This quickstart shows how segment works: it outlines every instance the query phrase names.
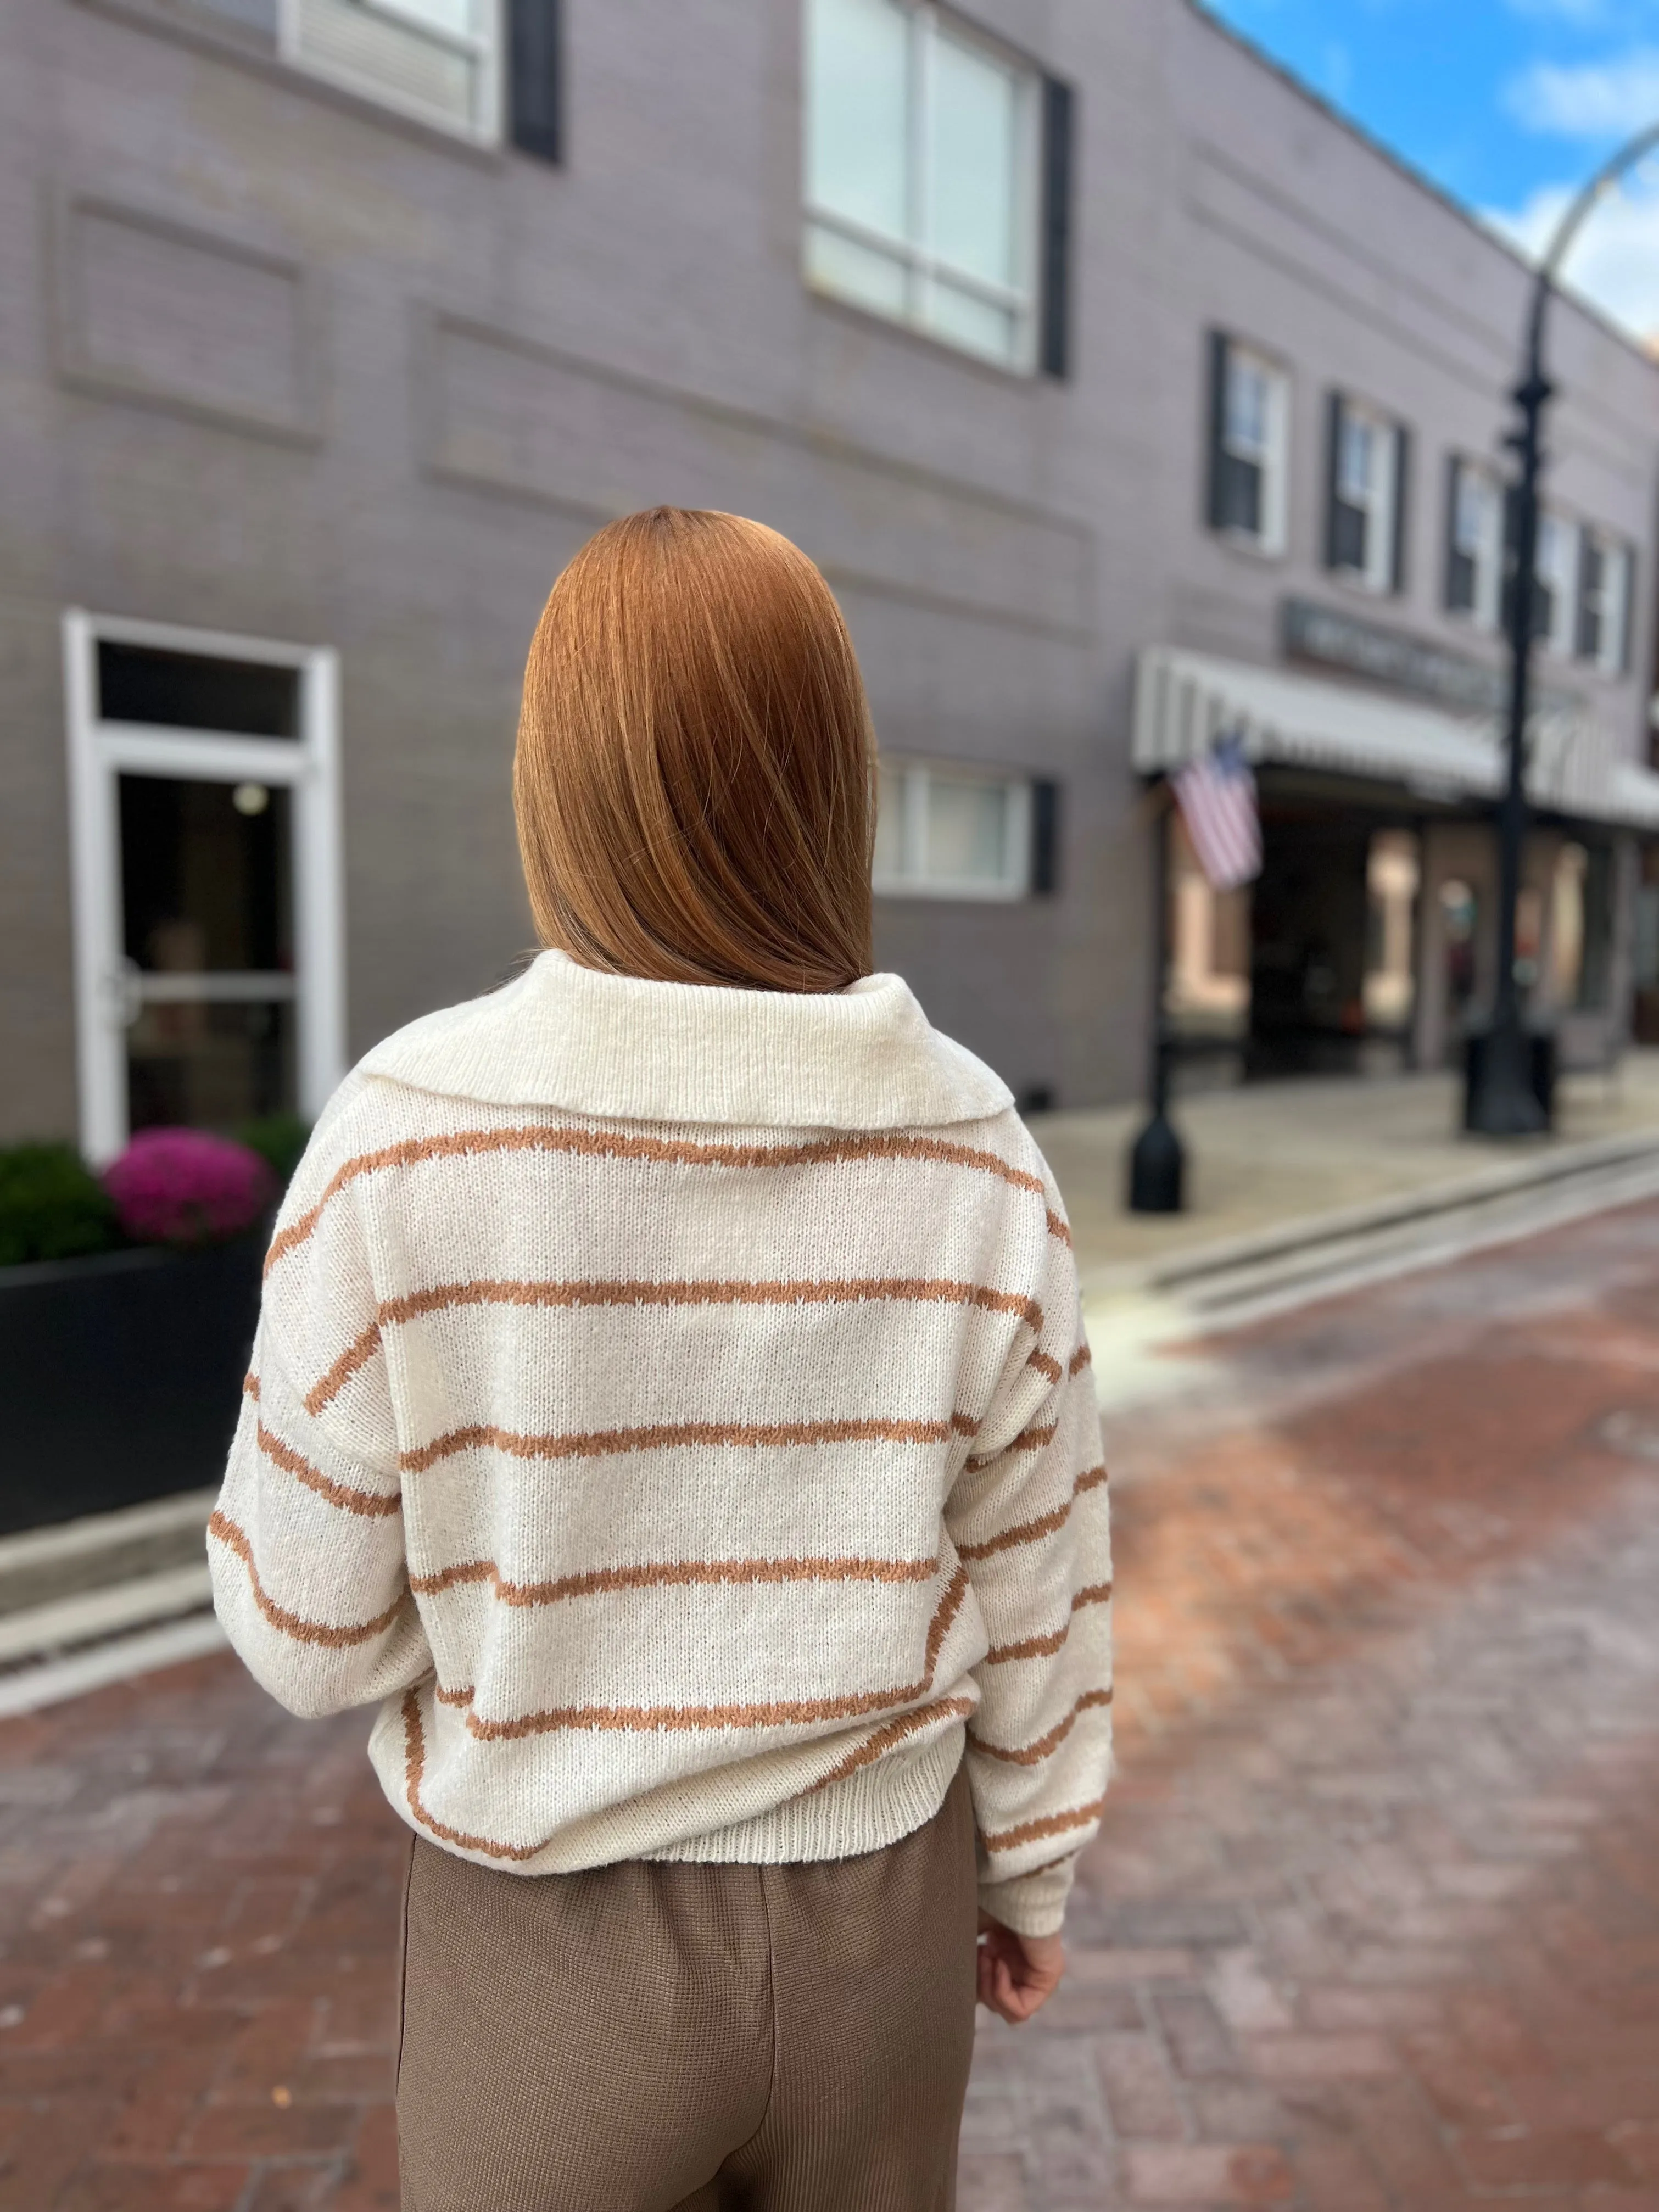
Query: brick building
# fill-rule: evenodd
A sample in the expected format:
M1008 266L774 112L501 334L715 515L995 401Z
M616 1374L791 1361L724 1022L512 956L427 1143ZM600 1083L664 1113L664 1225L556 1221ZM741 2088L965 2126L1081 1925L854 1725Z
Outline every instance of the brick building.
M665 9L555 0L16 0L0 31L0 1134L70 1133L103 1154L135 1124L315 1105L357 1051L420 1010L484 987L528 941L507 802L516 690L534 617L558 566L610 514L663 500L752 513L797 538L831 577L862 652L884 750L878 951L1030 1102L1086 1106L1133 1090L1146 1048L1152 823L1143 780L1234 727L1259 760L1267 866L1254 896L1218 902L1176 851L1172 1008L1261 1068L1437 1060L1490 986L1492 714L1504 549L1500 441L1527 277L1502 245L1185 0L763 1ZM1557 319L1544 674L1523 951L1585 1057L1617 1039L1656 955L1638 847L1659 811L1646 761L1659 366L1588 312Z

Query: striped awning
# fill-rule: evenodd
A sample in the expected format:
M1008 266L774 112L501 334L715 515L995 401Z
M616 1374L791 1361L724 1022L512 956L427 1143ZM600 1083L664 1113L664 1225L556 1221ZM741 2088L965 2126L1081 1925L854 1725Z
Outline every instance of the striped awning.
M1236 734L1251 762L1312 769L1392 784L1422 799L1443 802L1496 798L1504 783L1501 733L1494 716L1459 714L1429 702L1401 699L1276 667L1259 667L1175 647L1143 648L1137 664L1133 742L1133 765L1142 774L1168 773L1203 755L1223 732ZM1534 716L1528 769L1528 797L1536 807L1577 818L1643 829L1659 829L1659 775L1619 755L1612 732L1588 709L1557 708Z

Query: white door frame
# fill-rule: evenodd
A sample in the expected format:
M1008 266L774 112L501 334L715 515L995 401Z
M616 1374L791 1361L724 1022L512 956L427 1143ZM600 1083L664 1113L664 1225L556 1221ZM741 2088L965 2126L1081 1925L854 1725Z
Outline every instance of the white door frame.
M129 994L124 953L117 779L120 772L230 783L247 781L286 787L293 793L293 846L298 1103L313 1118L346 1071L344 923L339 782L338 662L335 651L156 623L108 617L71 608L63 615L81 1147L90 1161L102 1164L119 1152L129 1137L125 1036ZM295 669L299 678L299 735L289 740L103 720L98 713L97 647L102 641Z

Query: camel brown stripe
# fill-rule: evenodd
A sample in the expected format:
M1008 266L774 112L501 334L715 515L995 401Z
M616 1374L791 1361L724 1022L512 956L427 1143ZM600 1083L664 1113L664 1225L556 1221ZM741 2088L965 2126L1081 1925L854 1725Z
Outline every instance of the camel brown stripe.
M780 1557L775 1559L668 1561L595 1570L538 1583L519 1583L503 1578L495 1562L478 1560L447 1566L430 1574L411 1576L411 1588L420 1595L433 1595L460 1584L489 1583L494 1596L507 1605L525 1607L551 1603L569 1598L663 1586L867 1581L885 1583L927 1583L936 1577L939 1561L858 1558Z
M417 1694L412 1688L405 1692L402 1706L404 1728L406 1794L410 1810L422 1826L440 1839L464 1850L521 1863L532 1858L544 1845L511 1846L453 1828L433 1817L421 1802L420 1788L423 1778L425 1750Z
M523 1459L586 1457L697 1444L755 1449L878 1440L922 1443L940 1443L956 1434L972 1436L977 1425L971 1417L957 1412L948 1420L931 1421L878 1418L766 1424L696 1422L654 1425L636 1428L535 1436L481 1424L461 1427L400 1455L400 1465L406 1472L420 1472L470 1447L484 1444Z
M1062 1505L1031 1521L1012 1526L981 1543L957 1546L958 1556L963 1559L977 1559L1033 1541L1058 1530L1068 1519L1078 1495L1107 1482L1107 1472L1103 1465L1085 1471L1075 1482L1071 1498Z
M994 1152L933 1137L896 1133L871 1133L785 1145L740 1145L665 1139L622 1132L533 1125L499 1130L477 1129L404 1141L349 1158L331 1176L318 1202L276 1233L266 1255L265 1272L311 1237L328 1204L343 1188L363 1175L437 1159L474 1157L498 1152L550 1152L649 1161L660 1164L763 1169L849 1163L866 1159L918 1159L964 1166L994 1175L1013 1187L1043 1196L1042 1178L1015 1166ZM1048 1212L1050 1231L1071 1242L1064 1224Z
M1081 1714L1088 1710L1110 1707L1114 1697L1111 1687L1085 1692L1056 1726L1030 1745L1017 1748L1000 1747L971 1734L969 1740L975 1751L994 1759L1018 1765L1035 1765L1053 1753L1071 1733Z
M400 1510L401 1497L368 1492L334 1481L277 1437L260 1421L257 1426L257 1441L261 1450L273 1463L331 1504L344 1510L368 1517L392 1516Z
M963 1462L966 1471L974 1472L993 1464L1008 1453L1045 1449L1056 1432L1057 1423L1045 1425L1031 1425L1018 1434L1000 1452L978 1456L970 1456Z
M303 1398L307 1410L315 1415L372 1357L385 1328L434 1311L467 1306L499 1305L551 1309L700 1305L802 1305L884 1301L969 1304L985 1310L1018 1315L1032 1331L1041 1334L1044 1318L1040 1303L1019 1294L947 1279L881 1278L839 1280L539 1281L487 1279L437 1285L380 1304L377 1316Z
M1052 1384L1061 1381L1064 1371L1058 1362L1037 1349L1030 1354L1027 1364L1040 1373Z
M257 1402L260 1394L260 1386L258 1376L251 1371L243 1379L241 1389L244 1395Z
M988 1852L1013 1850L1022 1844L1089 1825L1101 1814L1106 1801L1104 1796L1089 1803L1060 1814L1029 1821L1012 1829L981 1838Z
M1063 1647L1070 1633L1072 1623L1070 1619L1057 1631L1006 1645L993 1647L987 1654L982 1664L1001 1664L1032 1657L1051 1656ZM1085 1607L1109 1601L1113 1585L1109 1582L1085 1587L1075 1594L1071 1602L1073 1614Z
M1046 1221L1048 1232L1069 1247L1073 1244L1072 1234L1066 1222L1050 1209L1046 1211Z
M371 1640L393 1624L409 1601L406 1589L386 1612L369 1621L343 1627L307 1620L277 1605L264 1589L254 1563L251 1542L240 1525L216 1509L209 1520L206 1529L240 1559L248 1575L252 1595L262 1615L276 1628L296 1641L335 1649L351 1647Z
M966 1717L975 1709L973 1699L953 1697L933 1703L889 1722L866 1738L862 1744L799 1796L811 1796L843 1779L854 1772L875 1761L901 1741L941 1719Z
M1091 1364L1091 1348L1086 1340L1079 1344L1068 1363L1067 1374L1073 1376Z
M534 1734L572 1730L646 1732L807 1725L830 1720L851 1719L896 1706L914 1705L931 1692L939 1650L969 1588L966 1570L959 1565L943 1593L929 1627L925 1649L925 1673L918 1681L886 1689L827 1698L715 1705L642 1707L586 1706L556 1708L505 1720L486 1720L468 1709L465 1725L481 1741L511 1741ZM475 1691L438 1692L446 1703L471 1705Z

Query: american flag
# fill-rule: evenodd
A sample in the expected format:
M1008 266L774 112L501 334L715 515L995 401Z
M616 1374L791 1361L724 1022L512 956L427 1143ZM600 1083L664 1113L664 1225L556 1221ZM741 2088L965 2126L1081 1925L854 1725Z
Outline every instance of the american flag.
M1261 840L1255 780L1237 736L1223 736L1207 756L1184 767L1172 779L1174 792L1192 844L1207 881L1217 890L1232 890L1256 878L1262 866Z

